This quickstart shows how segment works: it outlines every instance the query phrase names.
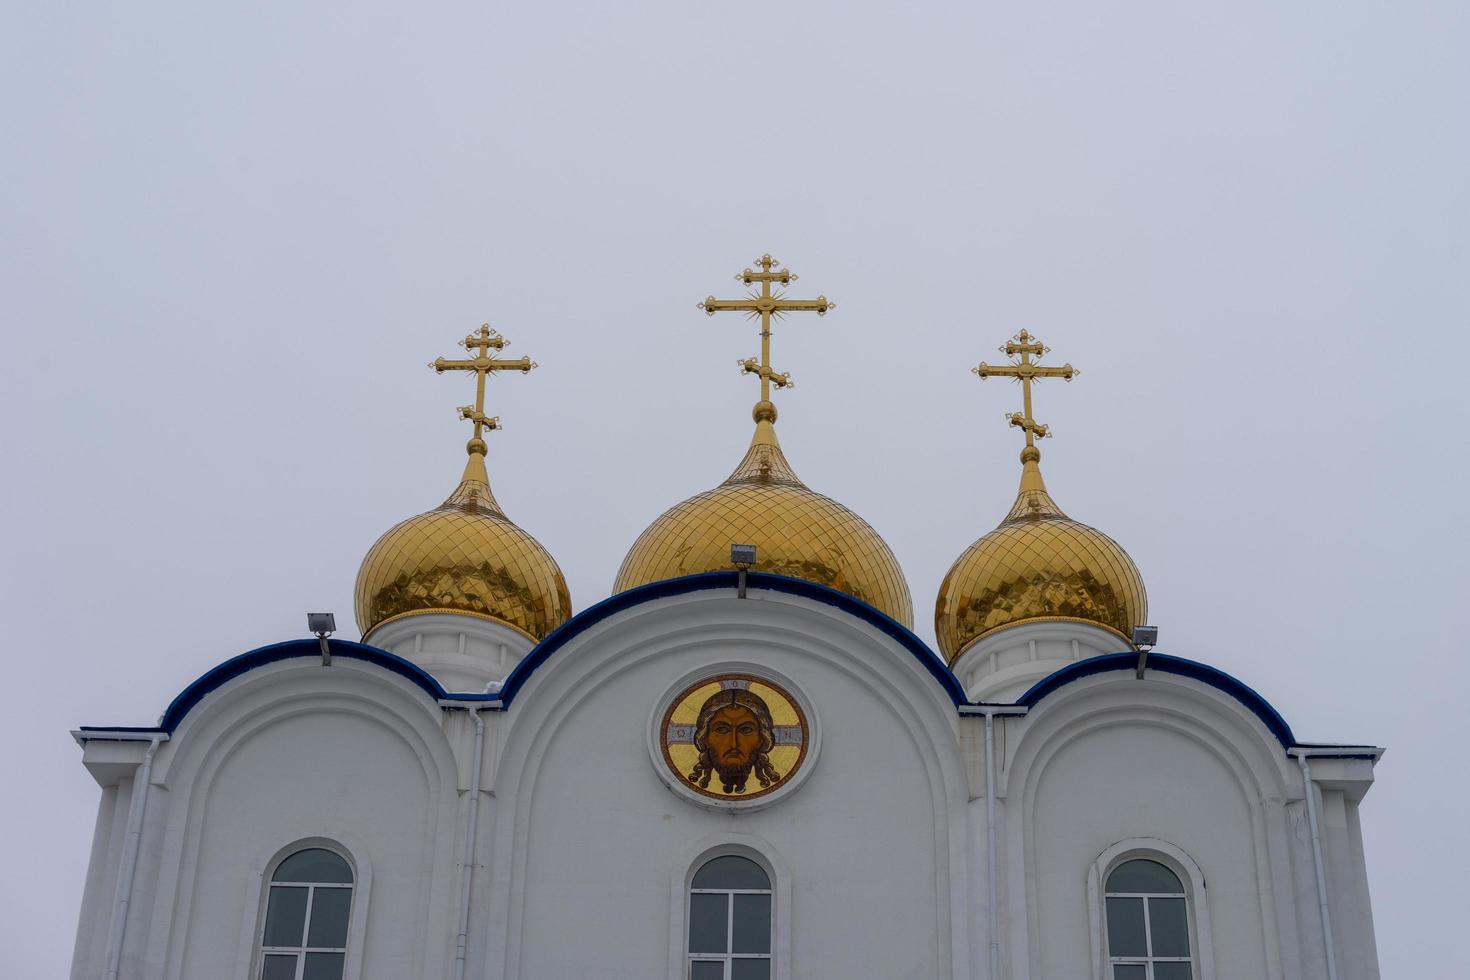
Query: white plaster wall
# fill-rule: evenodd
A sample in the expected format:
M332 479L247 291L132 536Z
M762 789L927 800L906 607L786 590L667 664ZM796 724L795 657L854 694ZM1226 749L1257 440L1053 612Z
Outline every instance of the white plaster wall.
M448 613L423 613L390 621L371 632L365 641L411 661L435 677L444 689L451 692L480 692L489 682L501 682L533 645L528 637L500 623L478 617Z
M682 973L684 880L696 858L725 843L756 851L777 869L777 950L782 979L988 977L982 719L959 716L943 689L911 653L858 619L824 604L754 589L749 600L714 591L648 603L593 625L539 667L507 712L486 711L482 793L467 976L535 980L662 978ZM445 712L408 680L361 661L301 659L262 667L223 685L190 713L156 757L121 980L246 980L260 923L263 870L293 840L335 839L371 872L350 980L438 980L452 975L473 727L465 711ZM996 721L1003 975L1011 980L1092 978L1096 964L1087 875L1099 853L1121 839L1158 837L1185 852L1204 872L1214 959L1199 980L1321 980L1326 969L1299 771L1264 725L1239 703L1202 683L1156 672L1141 682L1127 670L1078 680L1049 695L1027 716ZM659 699L703 669L768 671L806 696L822 738L808 781L765 810L730 815L692 804L658 781L646 742ZM1343 980L1378 977L1357 809L1373 773L1369 761L1320 760L1323 842ZM103 787L72 977L100 977L134 772L143 744L90 742L84 759Z
M1158 672L1141 681L1123 670L1074 682L1043 700L1027 718L1008 724L1009 760L1004 780L1009 976L1017 979L1097 975L1086 875L1100 853L1120 839L1157 838L1179 849L1200 868L1205 884L1203 916L1212 938L1213 958L1201 962L1200 978L1316 978L1319 964L1302 942L1297 920L1303 913L1294 887L1302 852L1285 810L1298 775L1280 743L1245 706L1208 685Z
M1255 978L1271 975L1259 906L1250 803L1232 772L1208 750L1190 738L1142 721L1106 727L1068 744L1053 757L1041 775L1027 823L1037 911L1032 925L1042 938L1033 977L1086 977L1092 974L1086 875L1097 855L1114 842L1126 838L1153 837L1169 841L1191 856L1205 874L1218 977Z
M1059 622L1027 623L999 630L969 647L952 666L972 702L1012 702L1037 682L1072 663L1096 656L1130 650L1130 645L1106 630L1085 623Z
M443 713L423 692L395 675L363 663L338 659L331 668L305 659L257 669L206 697L158 754L150 793L122 965L123 980L247 979L260 926L265 869L292 842L324 839L340 843L359 866L363 917L354 916L350 980L402 980L443 977L453 941L451 905L459 878L454 849L460 802L455 764L442 730ZM102 902L85 901L74 977L99 977L128 797L120 793L113 810L107 870L98 878Z
M513 805L516 819L496 850L498 894L508 906L506 964L495 976L637 978L670 976L672 952L683 953L682 901L672 908L692 855L722 840L749 841L791 871L790 922L789 978L968 976L968 955L955 956L954 942L966 942L965 789L951 705L910 654L846 617L794 600L743 601L722 598L666 605L658 620L637 616L558 653L545 665L544 686L523 692L512 707L506 757L496 778L502 816ZM823 743L809 780L788 798L755 813L718 814L682 799L656 778L645 742L658 698L693 670L741 667L785 676L812 701Z
M267 861L291 841L329 836L351 844L359 861L369 859L373 875L363 960L365 977L421 977L421 940L430 879L423 874L433 843L429 784L416 757L395 732L368 716L340 711L320 711L286 717L248 738L216 772L203 811L191 907L186 921L182 976L223 976L234 957L224 956L242 937L241 923L254 919L259 900L251 887ZM286 795L272 792L273 785L293 788Z

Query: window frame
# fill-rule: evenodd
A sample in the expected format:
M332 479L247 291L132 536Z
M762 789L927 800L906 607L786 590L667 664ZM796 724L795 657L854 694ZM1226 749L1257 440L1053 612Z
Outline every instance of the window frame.
M791 944L790 917L792 882L790 867L768 841L747 834L719 834L705 838L678 856L670 881L669 980L687 980L696 957L689 954L690 903L694 876L709 861L722 856L739 856L752 861L764 871L770 883L771 909L771 951L769 955L771 980L788 980L791 976ZM715 954L701 959L759 958L725 954Z
M688 948L689 939L687 926L685 938L687 977L692 975L692 965L697 962L705 963L719 961L723 967L722 980L732 980L733 960L763 960L770 964L767 976L774 976L775 942L775 910L774 885L769 870L761 863L741 854L716 854L706 858L693 868L690 876L691 884L687 891L686 922L692 922L693 897L698 894L706 894L726 896L725 953L696 952ZM734 932L735 897L739 895L764 895L771 899L768 915L768 951L764 953L738 953L733 950ZM761 889L718 888L694 888L692 882L706 865L723 857L737 857L755 864L766 875L768 887Z
M272 880L283 861L301 851L316 848L328 850L345 860L353 876L352 891L345 949L308 947L304 944L310 935L303 933L303 946L288 950L280 948L282 952L320 951L344 952L343 980L360 980L362 969L362 953L372 881L372 866L364 850L357 841L348 842L322 837L309 837L296 840L278 850L257 865L247 884L244 908L248 910L241 924L240 952L232 972L233 980L258 980L262 972L266 953L272 951L264 946L264 932ZM315 883L283 883L297 886ZM298 970L305 968L303 955Z
M1108 897L1143 897L1143 893L1111 893L1106 891L1107 879L1120 865L1138 859L1153 861L1164 866L1177 876L1182 886L1190 945L1190 957L1119 957L1117 961L1123 964L1145 964L1155 962L1189 962L1194 980L1215 980L1213 948L1206 898L1205 878L1199 867L1187 853L1172 843L1156 838L1135 838L1117 842L1098 855L1087 874L1087 887L1094 980L1112 980L1115 961L1108 950L1106 901ZM1151 928L1145 908L1145 930Z

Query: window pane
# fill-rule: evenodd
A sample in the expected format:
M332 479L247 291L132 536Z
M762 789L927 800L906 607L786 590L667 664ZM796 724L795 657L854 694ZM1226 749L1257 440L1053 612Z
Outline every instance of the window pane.
M696 961L691 964L690 980L724 980L724 966L722 962L706 962Z
M689 953L727 953L728 926L727 907L728 896L721 894L691 894L690 912Z
M293 882L314 882L349 883L353 881L351 870L344 859L331 851L319 848L312 848L295 853L282 862L273 876L272 881Z
M715 858L703 865L694 876L692 887L698 889L726 889L757 890L770 888L769 878L761 867L751 860L738 856L729 855Z
M1174 963L1154 963L1154 974L1155 980L1192 980L1193 976L1192 968L1189 963Z
M1150 898L1148 902L1153 956L1186 957L1190 955L1189 942L1184 898Z
M262 980L295 980L297 958L293 955L266 955L264 959L264 964L261 976Z
M769 953L771 932L771 895L734 895L733 937L732 952L741 953Z
M1112 957L1147 956L1144 917L1143 898L1106 898L1109 951Z
M270 892L263 941L263 946L301 947L308 894L309 889L296 887L271 887Z
M1173 872L1158 862L1147 860L1134 860L1123 863L1109 875L1106 886L1106 892L1116 892L1182 895L1184 891L1179 879Z
M770 980L770 959L732 959L732 980Z
M1147 980L1146 969L1145 965L1114 965L1113 980Z
M341 980L344 963L344 953L307 953L303 980Z
M316 888L312 904L307 947L345 947L351 896L351 888Z

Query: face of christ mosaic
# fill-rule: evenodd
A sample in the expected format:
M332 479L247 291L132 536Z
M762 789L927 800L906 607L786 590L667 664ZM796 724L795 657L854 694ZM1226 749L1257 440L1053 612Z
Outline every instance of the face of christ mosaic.
M774 791L801 766L805 758L808 739L807 721L798 704L787 692L775 684L752 675L730 674L702 681L681 692L667 711L659 733L665 762L684 785L705 796L723 800L750 800Z

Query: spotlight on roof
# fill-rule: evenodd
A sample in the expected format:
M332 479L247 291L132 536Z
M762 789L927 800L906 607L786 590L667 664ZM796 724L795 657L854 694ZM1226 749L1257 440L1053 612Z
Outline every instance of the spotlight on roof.
M757 550L755 544L740 544L732 543L730 547L731 562L738 569L738 577L737 594L739 598L746 599L746 591L747 571L756 561Z
M1156 645L1158 636L1158 628L1153 626L1135 625L1132 630L1132 643L1138 652L1138 659L1135 672L1136 679L1143 679L1148 652Z
M331 654L327 638L336 631L334 614L329 612L307 613L307 620L308 630L319 639L323 667L331 665Z

